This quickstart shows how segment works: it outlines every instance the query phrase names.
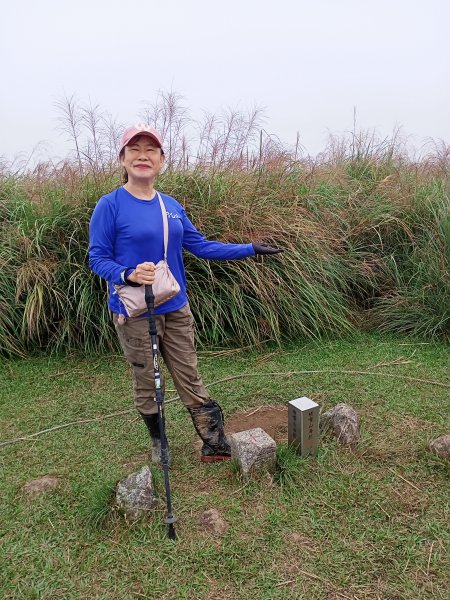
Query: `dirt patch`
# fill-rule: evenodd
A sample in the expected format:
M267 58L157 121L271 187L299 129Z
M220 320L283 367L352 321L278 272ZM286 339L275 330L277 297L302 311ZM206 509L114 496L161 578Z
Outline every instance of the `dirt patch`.
M228 525L221 516L217 510L213 509L208 510L203 512L198 517L197 521L201 528L215 534L224 534L228 529Z
M47 475L30 481L26 483L23 489L25 493L31 496L37 495L43 493L54 490L60 486L62 480L57 477Z
M225 430L227 434L240 432L259 427L261 428L278 443L287 442L288 436L288 407L277 407L264 405L250 409L244 412L236 413L227 419L225 425Z

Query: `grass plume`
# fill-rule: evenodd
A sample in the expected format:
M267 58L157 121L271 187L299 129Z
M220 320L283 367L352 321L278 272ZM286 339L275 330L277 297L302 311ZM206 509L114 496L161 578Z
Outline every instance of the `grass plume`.
M262 114L257 108L247 113L227 111L221 115L206 115L197 126L197 146L188 140L194 124L178 95L160 93L155 104L147 106L142 117L164 130L169 154L166 168L157 186L183 203L196 226L209 238L233 243L265 241L284 248L283 254L273 257L227 262L208 262L185 255L190 300L197 322L199 343L215 346L229 342L245 345L294 337L314 338L351 332L360 328L448 339L450 331L450 286L449 265L450 233L450 152L444 144L436 144L419 161L409 158L398 135L381 140L368 133L356 133L340 139L331 138L327 147L316 159L302 156L299 143L290 151L262 131ZM32 171L2 168L0 186L0 353L19 356L36 349L97 351L114 348L116 342L106 304L106 285L90 272L87 265L88 227L91 212L99 197L120 184L120 174L114 159L120 128L95 105L82 106L72 97L59 104L65 132L73 138L74 154L59 165L39 163Z

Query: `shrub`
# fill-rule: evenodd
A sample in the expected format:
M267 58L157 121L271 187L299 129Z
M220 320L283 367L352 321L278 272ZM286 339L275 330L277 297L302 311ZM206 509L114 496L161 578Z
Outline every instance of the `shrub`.
M258 115L233 119L228 115L228 130L219 132L212 125L201 141L201 158L189 165L189 151L180 136L173 140L171 161L157 186L181 201L195 224L208 238L237 243L265 241L284 248L281 255L229 262L209 262L185 255L190 301L197 321L200 344L215 345L226 343L255 344L262 340L346 334L358 327L448 339L450 330L449 235L449 150L442 146L418 163L410 161L395 141L376 144L373 137L330 141L329 147L315 160L300 157L261 137L257 149L253 145ZM6 171L0 181L0 353L18 356L35 349L99 351L114 348L116 341L106 304L106 284L90 272L87 264L88 226L91 213L98 198L120 184L120 174L112 161L112 140L104 151L96 135L95 155L88 156L93 141L83 144L77 136L77 156L56 166L41 164L32 172L10 175ZM245 136L237 134L245 124Z

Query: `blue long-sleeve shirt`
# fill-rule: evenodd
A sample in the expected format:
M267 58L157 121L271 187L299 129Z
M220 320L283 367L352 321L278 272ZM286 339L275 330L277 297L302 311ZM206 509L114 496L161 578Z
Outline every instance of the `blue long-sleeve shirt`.
M163 220L157 195L151 200L142 200L135 197L122 187L114 191L100 198L93 212L90 225L89 267L97 274L108 282L109 292L108 304L112 312L126 315L126 312L114 288L114 284L123 284L121 277L122 272L129 268L134 268L144 261L159 262L164 255ZM182 254L183 248L200 258L220 260L241 259L255 254L252 244L228 244L208 240L196 229L187 216L185 210L174 198L161 193L167 212L169 232L167 258L170 269L180 286L180 293L155 309L156 314L163 314L180 309L187 303L186 280Z

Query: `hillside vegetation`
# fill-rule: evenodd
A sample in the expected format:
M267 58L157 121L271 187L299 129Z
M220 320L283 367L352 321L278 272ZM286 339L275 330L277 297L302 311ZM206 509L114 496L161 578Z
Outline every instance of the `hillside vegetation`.
M441 145L417 162L408 157L397 140L378 140L366 134L353 134L347 139L332 139L324 152L314 159L302 156L299 147L289 151L258 133L257 113L246 117L235 113L203 133L193 161L182 135L165 130L167 168L158 181L158 187L184 204L192 221L208 238L228 242L267 241L285 250L275 257L229 262L209 262L185 255L190 299L197 323L200 344L216 345L228 342L250 345L267 339L308 338L348 333L360 328L447 339L450 331L450 293L449 260L450 248L449 149ZM75 135L77 153L59 165L39 164L34 170L14 172L4 167L0 182L0 350L5 355L22 355L35 349L96 351L113 348L115 341L106 304L106 284L88 270L87 258L89 217L98 198L120 184L121 178L112 148L115 137L101 137L97 121L89 129L86 115L84 147ZM66 109L75 107L67 100Z

